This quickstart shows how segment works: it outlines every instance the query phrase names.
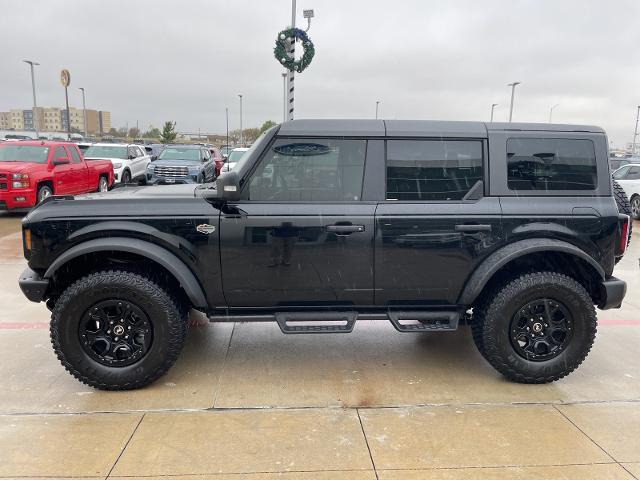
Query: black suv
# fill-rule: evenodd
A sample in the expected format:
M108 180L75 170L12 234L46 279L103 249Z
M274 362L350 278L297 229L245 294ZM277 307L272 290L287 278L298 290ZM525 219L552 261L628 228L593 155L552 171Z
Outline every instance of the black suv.
M468 322L480 353L499 371L514 382L539 383L557 380L574 370L587 356L596 335L596 306L603 309L620 307L627 285L611 275L631 236L627 200L610 178L606 134L597 127L506 123L346 120L295 120L269 130L248 151L233 170L221 176L216 183L123 189L101 196L50 198L23 220L24 252L30 266L19 279L23 292L32 301L45 301L52 311L51 332L52 345L63 365L81 381L101 389L131 389L150 383L170 369L183 345L189 308L203 312L213 321L276 321L284 333L349 333L357 319L389 320L399 332L451 331Z

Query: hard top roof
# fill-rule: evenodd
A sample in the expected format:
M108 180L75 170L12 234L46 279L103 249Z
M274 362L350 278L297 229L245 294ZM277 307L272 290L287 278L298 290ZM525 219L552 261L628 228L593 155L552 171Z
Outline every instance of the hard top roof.
M323 136L382 137L387 136L410 137L436 136L449 137L486 137L488 131L539 131L604 133L603 129L594 126L539 123L508 123L496 122L492 123L463 121L407 120L338 119L301 119L283 123L278 131L279 135L306 136Z

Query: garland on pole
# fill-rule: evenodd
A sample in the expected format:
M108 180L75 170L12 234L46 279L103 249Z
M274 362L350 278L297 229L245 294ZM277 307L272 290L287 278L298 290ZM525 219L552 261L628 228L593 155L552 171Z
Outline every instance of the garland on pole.
M289 28L280 32L276 40L276 45L274 49L274 56L286 69L300 73L308 67L314 57L315 51L314 45L304 30L296 28ZM294 42L298 40L302 43L303 49L303 56L298 60L292 59L287 52L287 40Z

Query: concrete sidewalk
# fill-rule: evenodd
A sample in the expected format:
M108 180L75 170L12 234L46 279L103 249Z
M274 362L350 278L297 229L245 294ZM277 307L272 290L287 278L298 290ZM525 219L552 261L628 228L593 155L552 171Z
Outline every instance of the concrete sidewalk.
M212 324L190 330L184 352L168 375L146 389L129 392L101 392L82 385L66 373L53 354L48 337L48 312L43 304L31 304L18 292L17 277L26 264L20 254L19 217L0 216L0 352L0 478L76 478L269 479L381 479L388 480L441 479L639 479L640 475L640 312L638 259L640 234L615 274L629 281L629 294L623 310L598 312L601 320L595 346L584 364L567 378L549 385L521 385L507 382L488 365L477 352L467 329L441 334L399 334L387 323L361 322L351 335L283 336L273 324Z

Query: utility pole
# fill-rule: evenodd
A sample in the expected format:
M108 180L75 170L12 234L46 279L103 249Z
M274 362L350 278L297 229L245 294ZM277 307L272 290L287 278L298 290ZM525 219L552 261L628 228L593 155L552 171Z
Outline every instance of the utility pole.
M31 79L32 84L33 102L33 108L32 117L33 125L35 132L36 138L38 138L38 134L37 115L36 110L37 112L36 91L35 87L34 66L41 65L38 63L33 61L27 60L22 61L30 65Z
M240 105L240 144L241 148L244 144L243 139L243 126L242 122L243 118L243 105L242 100L243 102L243 96L242 94L238 94Z
M78 87L80 88L78 89L82 91L83 107L83 114L84 134L85 139L87 136L87 122L86 111L85 92L85 88L83 87Z
M512 118L514 101L515 87L521 83L522 82L514 82L507 85L508 86L512 87L511 94L510 110L509 115L509 122L512 122Z
M632 150L632 154L636 155L636 142L638 134L638 121L640 117L640 106L638 106L637 109L636 123L635 126L633 141Z
M497 103L493 103L491 107L491 111L490 122L493 122L494 114L494 110L497 105L498 107L498 104Z
M552 117L554 109L560 105L561 104L555 104L550 108L549 117L549 123L553 122L552 121Z
M228 107L225 108L226 118L226 146L229 147L229 130L228 111ZM227 150L228 152L228 147Z
M295 70L289 70L287 78L287 86L288 98L287 96L288 111L287 120L292 121L294 118L294 90ZM292 0L292 5L291 28L295 28L296 18L296 0ZM291 59L295 59L295 40L289 42L289 55Z
M287 102L286 104L287 92L286 84L287 78L287 73L283 72L281 75L283 79L283 123L286 122L286 118L287 108L286 109Z
M378 115L379 105L381 103L380 101L376 101L375 120L376 119L378 119Z

